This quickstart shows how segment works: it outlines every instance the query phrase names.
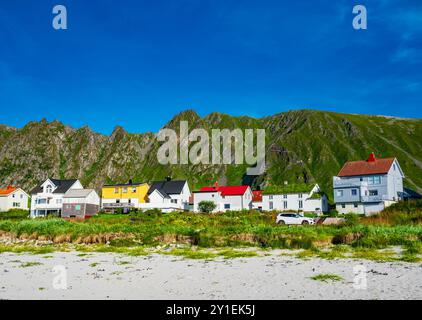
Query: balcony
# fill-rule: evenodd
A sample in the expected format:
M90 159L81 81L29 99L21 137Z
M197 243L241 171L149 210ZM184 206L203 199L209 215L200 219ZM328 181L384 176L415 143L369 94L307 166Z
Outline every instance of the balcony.
M378 202L390 200L387 196L383 195L376 195L372 196L362 196L361 199L362 202Z
M132 203L103 203L102 206L104 208L121 208L134 207L134 204Z
M356 179L342 179L338 177L333 177L333 187L336 188L342 188L353 187L358 188L369 185L364 181L360 181Z

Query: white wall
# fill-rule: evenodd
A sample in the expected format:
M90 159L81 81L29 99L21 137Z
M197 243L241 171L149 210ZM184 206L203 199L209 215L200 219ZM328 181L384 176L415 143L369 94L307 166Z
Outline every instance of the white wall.
M82 203L97 205L99 206L100 204L100 198L96 192L94 191L92 191L88 196L84 198L80 197L63 198L63 203L67 203L84 204Z
M212 212L224 212L229 210L233 211L246 209L247 210L252 209L252 192L249 187L246 192L242 195L232 195L223 197L220 192L216 191L206 192L198 192L194 193L194 204L193 211L198 212L200 211L198 206L201 201L213 201L216 205L216 209ZM230 205L230 208L225 208L226 204Z

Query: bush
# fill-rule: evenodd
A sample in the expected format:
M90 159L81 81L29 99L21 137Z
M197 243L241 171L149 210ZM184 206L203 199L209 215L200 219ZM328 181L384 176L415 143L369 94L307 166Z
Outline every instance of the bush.
M198 206L200 211L206 213L211 213L217 207L215 203L212 201L201 201Z
M7 212L0 213L0 220L21 220L29 218L29 211L25 210L17 209L12 209Z

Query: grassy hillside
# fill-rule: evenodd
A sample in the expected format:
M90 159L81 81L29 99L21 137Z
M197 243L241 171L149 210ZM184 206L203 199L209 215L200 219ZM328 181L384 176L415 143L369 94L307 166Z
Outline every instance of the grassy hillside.
M213 113L201 119L194 111L188 110L175 116L165 127L178 130L180 121L184 120L189 122L189 129L204 128L210 133L212 129L261 128L266 130L266 157L267 169L265 174L254 180L253 184L264 187L270 185L282 185L287 180L289 184L318 182L330 197L332 192L331 186L332 176L338 173L345 161L365 159L371 151L382 157L397 157L406 175L405 185L422 192L422 119L403 119L375 116L343 114L329 112L306 110L291 111L259 119L248 117L235 117L218 113ZM126 182L130 179L148 182L170 175L175 178L188 178L192 189L213 183L217 180L222 184L236 184L253 180L245 177L246 165L175 165L162 166L157 160L157 151L161 144L152 133L132 134L117 126L110 137L93 132L87 127L73 129L57 121L50 122L44 121L32 122L20 130L0 125L0 180L2 184L13 184L20 185L29 190L48 176L60 178L79 178L86 187L100 188L103 183Z

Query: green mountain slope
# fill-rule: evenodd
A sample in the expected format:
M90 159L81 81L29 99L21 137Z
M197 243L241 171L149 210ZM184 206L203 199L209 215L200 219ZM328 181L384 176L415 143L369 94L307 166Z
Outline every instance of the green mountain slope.
M350 160L366 159L370 152L375 152L378 157L397 157L406 175L405 185L422 192L422 119L402 119L378 116L357 115L307 110L290 111L259 119L248 117L235 117L218 113L213 113L201 118L191 109L175 116L165 127L179 130L180 120L188 121L190 130L201 127L211 133L211 129L261 128L266 130L266 172L252 181L255 186L282 185L286 180L290 183L318 182L330 196L332 176L338 173L345 161ZM158 163L157 152L162 143L157 141L154 133L135 134L127 133L122 127L116 127L111 135L107 136L93 132L87 127L73 129L57 121L49 122L43 120L39 122L31 122L21 129L0 126L0 180L2 185L12 184L19 185L29 190L41 181L50 176L61 178L79 178L86 187L95 187L98 191L104 183L119 182L126 182L130 179L148 182L168 176L188 179L192 189L211 184L218 180L220 184L237 184L252 180L245 176L247 165L162 165Z

